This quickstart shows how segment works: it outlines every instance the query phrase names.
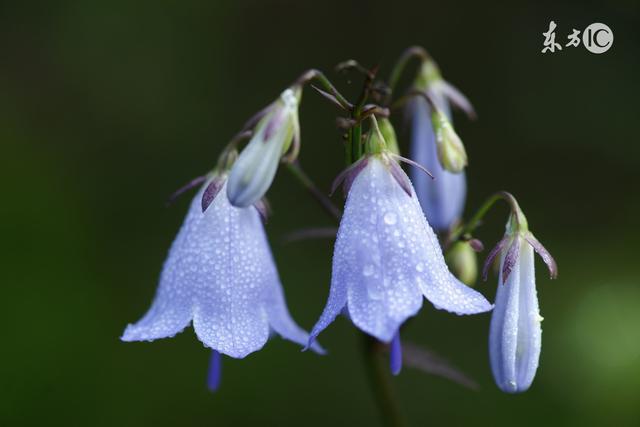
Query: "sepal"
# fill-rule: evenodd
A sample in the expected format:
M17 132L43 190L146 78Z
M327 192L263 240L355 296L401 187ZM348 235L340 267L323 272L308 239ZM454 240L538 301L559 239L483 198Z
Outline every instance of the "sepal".
M203 193L201 200L201 204L202 212L204 213L216 197L224 185L225 178L217 177L212 179L206 187Z
M338 187L342 184L345 196L349 193L351 186L356 178L368 164L369 160L369 156L365 156L350 166L339 174L334 180L332 184L330 195L333 195Z
M543 245L537 240L531 232L524 233L524 238L533 248L537 254L541 256L542 259L546 264L550 274L550 279L556 279L558 274L558 269L556 261Z

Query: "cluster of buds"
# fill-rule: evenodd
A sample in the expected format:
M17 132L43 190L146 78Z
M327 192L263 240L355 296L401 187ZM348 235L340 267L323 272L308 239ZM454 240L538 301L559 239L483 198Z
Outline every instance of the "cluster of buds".
M442 78L437 65L422 48L412 48L401 58L387 83L376 81L376 69L369 70L350 60L345 66L365 73L366 81L360 98L354 104L341 95L319 70L309 70L268 106L253 117L225 148L213 172L191 182L188 187L200 186L163 267L157 292L149 311L137 323L127 326L122 341L148 341L173 336L192 324L199 340L212 350L208 383L213 391L220 383L221 355L240 359L262 348L273 332L321 355L325 351L315 340L340 314L346 315L361 332L390 350L390 372L398 375L404 362L400 333L408 318L418 314L425 299L439 309L463 316L493 311L489 336L491 367L498 387L507 392L522 392L530 386L539 363L541 328L533 264L533 249L542 255L554 278L558 270L551 256L529 231L527 222L514 197L504 192L492 198L466 225L462 219L466 190L465 169L468 163L465 148L452 123L451 104L476 117L469 100ZM281 283L263 225L266 209L265 197L282 163L287 163L290 170L332 216L339 220L333 255L332 273L327 304L309 334L297 325L288 312ZM346 198L342 211L307 177L297 161L301 144L298 111L304 86L313 80L322 86L313 88L349 115L338 120L343 131L347 168L334 180L333 191L342 184ZM501 266L495 306L473 287L477 273L476 253L483 250L481 242L472 235L490 206L502 197L513 207L505 236L487 258L484 274L499 254ZM402 139L395 132L390 116L401 106L410 120L410 158L400 156ZM405 95L391 103L398 77L412 56L421 60L413 83ZM238 145L243 139L250 140L238 154ZM411 166L410 177L402 168L402 163Z

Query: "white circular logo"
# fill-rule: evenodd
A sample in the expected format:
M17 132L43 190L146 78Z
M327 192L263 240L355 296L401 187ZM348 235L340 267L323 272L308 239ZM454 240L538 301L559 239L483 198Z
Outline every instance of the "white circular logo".
M587 50L595 54L600 54L605 52L611 48L614 39L612 30L606 25L602 23L593 23L586 28L583 32L583 43Z

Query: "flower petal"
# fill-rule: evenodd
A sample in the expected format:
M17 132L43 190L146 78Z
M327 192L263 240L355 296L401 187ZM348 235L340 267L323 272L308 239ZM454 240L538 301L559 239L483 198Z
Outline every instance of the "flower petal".
M261 348L267 341L269 334L269 324L264 302L265 293L271 285L273 262L259 215L255 208L236 208L231 205L226 197L217 197L206 212L208 223L219 225L208 230L206 239L200 249L201 257L208 261L206 272L206 280L197 283L193 322L194 329L199 339L207 346L231 357L242 358L248 354Z
M335 282L332 280L330 291L327 303L319 319L314 326L312 330L305 350L312 346L317 336L330 324L334 321L338 314L340 314L346 306L347 300L347 285L343 282Z
M348 312L353 322L365 332L381 341L389 342L405 320L418 312L422 305L422 297L414 279L416 271L410 244L413 232L411 220L417 221L422 215L419 207L397 182L391 173L379 158L372 157L368 165L355 180L347 200L334 251L332 286L346 283L348 290Z
M483 295L458 280L449 270L445 262L441 247L435 234L423 216L418 224L420 239L420 252L423 258L422 263L424 274L417 276L417 282L423 294L436 308L446 310L461 315L481 313L492 309L492 305L485 299Z
M309 334L294 322L290 314L287 307L281 285L274 267L272 273L271 286L266 297L266 308L271 328L285 339L292 341L306 347L309 342ZM325 354L324 350L319 344L314 342L309 348L320 354Z
M208 243L208 233L212 227L211 223L204 220L205 216L202 212L200 203L204 189L202 189L194 198L181 228L171 247L161 273L158 290L151 307L142 319L136 323L127 327L122 337L122 341L150 341L160 338L171 337L180 332L188 325L192 318L192 302L195 295L194 284L202 284L209 280L208 264L200 255L200 249Z

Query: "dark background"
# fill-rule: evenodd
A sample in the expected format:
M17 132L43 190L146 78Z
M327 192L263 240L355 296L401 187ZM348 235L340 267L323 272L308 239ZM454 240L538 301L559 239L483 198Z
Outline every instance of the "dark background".
M541 365L531 391L517 396L503 395L492 383L487 354L488 315L460 318L425 306L405 335L441 354L478 381L482 388L476 393L442 379L407 369L394 381L410 425L520 425L640 425L640 291L638 287L640 147L637 140L640 61L639 7L637 1L577 2L531 2L286 1L100 1L0 2L0 320L3 330L0 352L0 425L154 426L203 425L376 425L378 417L362 365L358 335L346 320L340 319L320 336L330 355L320 358L278 338L244 360L224 359L223 386L216 396L206 392L205 377L209 354L190 329L173 339L147 343L122 343L118 339L127 323L137 320L149 306L164 256L181 222L190 196L168 209L163 206L168 195L185 182L213 167L220 149L249 116L275 98L303 69L319 67L349 96L355 95L360 79L354 75L352 85L331 70L337 62L354 57L367 65L380 64L384 76L404 47L423 44L438 61L445 77L472 98L480 120L455 119L470 156L468 215L492 192L504 188L516 194L535 234L559 260L560 278L552 283L538 260L538 285L544 328ZM306 225L323 226L332 224L283 169L269 194L274 213L267 227L292 314L301 325L309 329L321 314L329 289L331 242L282 243L283 234ZM332 107L307 89L301 108L302 164L326 190L342 166L342 154ZM582 46L542 55L543 34L552 19L558 24L557 40L563 44L571 30L604 21L616 36L612 50L596 56ZM478 234L490 246L501 236L507 209L498 207ZM496 281L494 277L478 288L493 299Z

